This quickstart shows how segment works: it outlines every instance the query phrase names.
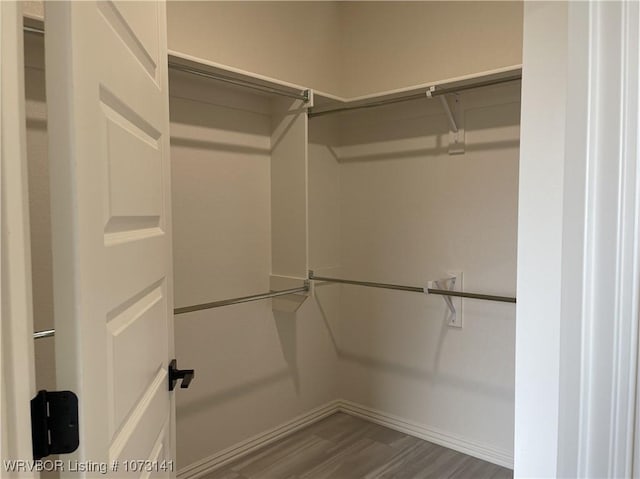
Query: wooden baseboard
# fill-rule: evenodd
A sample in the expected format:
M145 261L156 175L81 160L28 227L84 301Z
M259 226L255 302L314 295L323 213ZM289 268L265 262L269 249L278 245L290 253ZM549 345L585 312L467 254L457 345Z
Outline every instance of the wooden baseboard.
M216 453L181 469L177 474L177 479L196 479L224 466L229 463L273 442L288 436L301 429L325 418L339 411L339 400L335 400L273 428Z
M433 429L402 418L349 401L343 400L336 400L328 403L294 419L232 446L183 468L177 474L177 479L196 479L216 470L231 462L236 460L273 442L288 436L301 429L325 418L337 412L343 412L398 431L478 458L499 465L509 468L513 468L513 455L508 451L498 449Z

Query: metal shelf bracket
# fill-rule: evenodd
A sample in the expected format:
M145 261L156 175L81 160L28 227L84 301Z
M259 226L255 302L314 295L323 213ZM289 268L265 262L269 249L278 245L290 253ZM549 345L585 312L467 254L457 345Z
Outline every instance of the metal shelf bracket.
M464 113L460 101L459 95L455 93L451 95L453 100L453 109L451 106L446 94L437 95L446 114L449 124L449 155L459 154L463 154L465 150ZM434 93L437 87L433 86L427 90L426 95L429 98L435 98Z
M446 320L450 327L462 328L463 324L463 318L462 309L463 307L462 298L458 297L448 296L442 296L442 298L448 309ZM433 281L429 281L426 291L428 295L430 290L462 291L462 272L453 272L448 274L448 277Z

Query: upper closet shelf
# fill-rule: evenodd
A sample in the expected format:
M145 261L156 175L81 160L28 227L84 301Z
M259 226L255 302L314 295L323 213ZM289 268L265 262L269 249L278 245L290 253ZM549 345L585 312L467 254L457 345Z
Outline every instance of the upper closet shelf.
M296 99L303 101L307 107L313 106L313 94L312 90L301 86L281 81L275 79L226 66L178 52L169 50L168 55L168 64L171 69L239 86L253 89L265 93L278 95Z
M432 83L419 85L372 95L346 99L316 91L315 95L316 101L315 106L309 110L309 118L335 113L377 107L390 104L446 95L472 89L522 80L522 65L515 65L506 68L484 72L477 74L454 78Z

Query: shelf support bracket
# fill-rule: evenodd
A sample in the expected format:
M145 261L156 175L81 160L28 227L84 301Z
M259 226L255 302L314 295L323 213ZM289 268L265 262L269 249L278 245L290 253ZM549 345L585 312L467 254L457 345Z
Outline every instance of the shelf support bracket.
M456 133L459 131L457 124L447 99L446 95L442 95L438 98L440 98L441 103L449 121L450 130Z
M462 298L447 296L441 296L449 311L447 313L447 322L450 327L462 328L463 324L462 305ZM455 291L462 291L462 272L450 272L446 278L428 282L427 292L430 289L439 289Z
M447 117L449 124L449 155L459 154L463 154L465 151L464 118L459 96L456 94L453 95L453 108L452 108L446 95L441 94L436 96L438 96ZM437 87L433 86L428 89L426 93L428 98L433 98Z
M307 89L302 92L303 96L303 101L306 108L312 108L314 105L314 94L313 90L309 89Z

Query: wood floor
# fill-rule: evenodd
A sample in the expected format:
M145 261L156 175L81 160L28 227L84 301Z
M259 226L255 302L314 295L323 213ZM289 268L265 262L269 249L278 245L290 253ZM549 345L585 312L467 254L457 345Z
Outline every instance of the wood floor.
M250 454L204 477L204 479L308 479L439 478L478 479L491 478L513 478L511 470L469 456L342 413L337 413L294 434Z

